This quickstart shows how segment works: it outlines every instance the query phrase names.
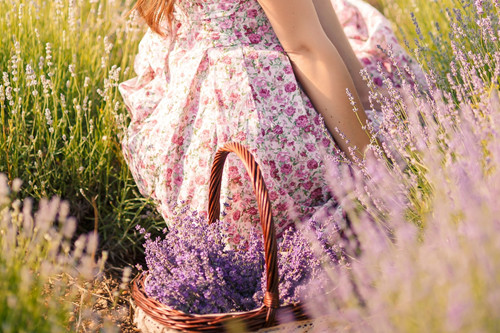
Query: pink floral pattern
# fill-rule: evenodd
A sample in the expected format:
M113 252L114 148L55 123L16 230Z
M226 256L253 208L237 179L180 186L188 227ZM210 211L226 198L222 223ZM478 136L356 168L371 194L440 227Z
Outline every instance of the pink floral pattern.
M257 0L179 0L176 5L172 30L166 38L148 31L141 42L135 64L136 77L120 85L120 90L132 120L122 143L125 158L142 194L156 200L159 210L168 222L175 205L188 205L202 214L206 214L208 203L208 181L211 166L216 150L226 142L237 141L249 148L260 165L272 200L273 216L279 235L294 222L288 208L291 204L300 216L308 216L326 203L336 205L330 196L324 176L324 154L338 157L338 150L322 120L297 82L290 63ZM333 0L340 18L357 53L376 79L378 74L372 64L379 62L390 64L386 56L378 50L374 43L393 42L393 34L384 18L369 5L355 0ZM234 243L238 242L245 227L260 220L253 192L243 165L234 155L230 155L226 163L222 185L221 198L224 207L221 219L230 224ZM396 52L399 60L408 63L409 59L400 48ZM380 20L377 27L373 27L374 16Z

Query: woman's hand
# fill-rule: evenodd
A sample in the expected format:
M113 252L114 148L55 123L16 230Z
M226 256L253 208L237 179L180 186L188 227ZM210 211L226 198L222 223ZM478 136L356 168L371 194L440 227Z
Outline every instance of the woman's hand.
M315 4L312 0L258 0L266 13L282 45L289 57L297 77L318 112L323 116L326 126L342 150L352 159L362 159L367 146L371 139L363 127L366 123L366 117L352 78L339 52L326 33L317 14ZM353 102L358 110L354 112L346 90L351 93ZM324 5L323 0L314 0L319 8ZM322 13L323 20L328 19Z

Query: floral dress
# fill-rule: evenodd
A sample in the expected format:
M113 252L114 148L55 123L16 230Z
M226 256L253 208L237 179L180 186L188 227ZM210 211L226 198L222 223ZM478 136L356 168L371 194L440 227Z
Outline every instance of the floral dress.
M141 43L135 62L136 77L120 84L120 91L130 114L131 122L122 143L125 158L142 194L153 199L166 221L170 223L174 207L185 206L206 215L208 206L208 184L211 166L217 149L230 141L240 142L252 152L261 168L269 193L278 237L287 228L295 223L295 219L309 216L326 203L335 205L330 196L325 178L325 157L334 158L340 156L336 144L326 129L323 121L297 82L292 67L263 11L256 0L177 0L172 28L164 38L148 30ZM333 0L334 4L357 53L364 64L369 66L378 63L391 64L375 44L393 40L393 35L385 19L366 3L343 0ZM222 181L221 198L223 205L221 220L230 225L230 241L238 242L248 225L259 221L258 211L251 185L243 165L234 154L230 154L226 162ZM365 12L380 19L375 31L371 31L372 17L365 20ZM401 49L397 54L399 61L409 62ZM378 77L375 67L369 67L376 81ZM288 209L293 206L294 214Z

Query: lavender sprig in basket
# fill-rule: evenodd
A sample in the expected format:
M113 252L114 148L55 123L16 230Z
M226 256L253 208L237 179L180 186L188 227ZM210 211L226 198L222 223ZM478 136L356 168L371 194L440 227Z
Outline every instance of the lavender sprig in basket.
M299 290L307 287L302 282L311 278L311 272L318 272L312 268L321 266L308 249L305 239L294 233L286 233L280 247L284 254L285 262L278 263L278 250L268 194L259 167L248 150L238 143L228 143L217 152L211 173L209 196L209 227L203 227L205 220L194 213L190 215L184 210L178 213L179 222L189 224L188 228L176 228L163 239L158 238L154 240L148 238L145 245L149 271L142 274L133 281L132 295L136 305L150 317L165 328L187 331L222 332L228 323L233 325L236 321L250 331L279 324L276 318L279 311L279 318L292 318L298 321L308 319L302 304L297 302ZM234 152L243 160L257 197L261 222L263 242L257 232L252 232L248 241L242 248L227 249L227 243L224 237L225 226L221 223L213 223L218 219L220 212L219 200L222 171L225 159L230 152ZM291 277L287 286L285 279L280 280L278 276L278 266L286 271L284 276ZM280 301L278 290L279 281L285 288L285 297ZM303 250L302 257L307 263L300 260L300 256L292 250L298 247ZM260 279L263 263L265 263L265 276ZM262 283L264 290L254 293ZM285 301L290 304L280 307ZM263 302L262 306L256 307L259 302Z
M196 211L192 212L185 208L176 212L174 229L167 233L162 238L150 239L148 234L144 245L148 272L148 276L145 282L145 291L148 296L156 299L162 303L187 313L203 314L242 311L246 311L256 308L257 304L254 298L255 291L260 288L264 262L262 236L255 232L250 234L247 242L229 246L224 236L227 231L226 225L222 223L216 223L208 225L206 219L198 215Z

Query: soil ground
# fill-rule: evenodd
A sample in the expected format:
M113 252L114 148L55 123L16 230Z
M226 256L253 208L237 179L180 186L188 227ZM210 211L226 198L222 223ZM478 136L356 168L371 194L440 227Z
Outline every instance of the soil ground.
M140 332L133 323L133 315L131 311L131 304L130 283L122 284L122 269L112 267L108 267L102 275L102 276L85 286L79 287L79 300L74 302L76 307L73 319L76 323L76 330L79 332L122 332L127 333ZM79 310L85 308L89 310Z

